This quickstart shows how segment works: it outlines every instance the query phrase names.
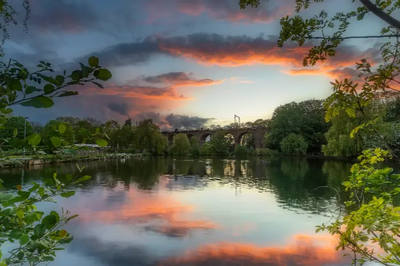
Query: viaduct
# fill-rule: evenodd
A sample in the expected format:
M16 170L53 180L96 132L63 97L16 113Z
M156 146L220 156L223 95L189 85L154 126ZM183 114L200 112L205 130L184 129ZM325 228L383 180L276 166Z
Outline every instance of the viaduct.
M229 134L232 135L235 141L235 146L240 144L242 139L244 135L248 134L252 134L255 140L255 147L256 149L264 147L264 137L267 132L267 128L258 127L256 128L239 128L225 129L221 130L227 135ZM174 136L180 133L184 133L187 134L188 138L195 136L201 146L206 140L209 136L212 137L216 132L222 129L214 130L206 130L183 130L167 131L161 132L168 140L170 145L172 144Z

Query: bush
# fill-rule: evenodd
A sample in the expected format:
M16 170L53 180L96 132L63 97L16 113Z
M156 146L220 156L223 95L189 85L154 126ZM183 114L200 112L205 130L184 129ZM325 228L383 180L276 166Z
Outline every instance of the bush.
M256 155L261 156L275 157L280 155L279 151L267 148L261 148L263 149L258 149L255 151Z
M191 155L195 157L198 157L200 154L200 146L196 138L197 137L192 136L189 141L190 142L191 150Z
M200 149L200 154L204 156L209 156L213 155L214 152L213 147L209 142L207 142L203 144Z
M307 151L308 147L308 145L303 136L297 134L291 133L281 141L280 146L282 153L286 155L305 155Z
M249 155L249 151L246 146L239 145L237 146L236 147L234 153L236 157L240 158L247 157Z
M176 156L181 156L188 155L190 152L191 154L191 148L192 148L188 138L186 134L182 133L180 133L173 137L173 145L170 150L173 155Z

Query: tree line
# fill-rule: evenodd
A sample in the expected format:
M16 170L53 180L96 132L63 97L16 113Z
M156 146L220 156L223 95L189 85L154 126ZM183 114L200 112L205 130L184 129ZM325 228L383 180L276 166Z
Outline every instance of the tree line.
M130 152L136 152L153 155L203 156L224 156L235 155L239 157L245 157L251 155L304 155L309 154L340 157L352 157L360 155L364 149L382 147L389 145L396 153L400 153L400 97L393 97L384 99L376 99L364 110L364 114L356 113L356 117L350 117L343 111L329 122L325 120L326 111L324 106L325 100L308 100L300 102L291 102L280 106L275 109L270 119L259 119L253 122L246 122L245 127L265 127L268 131L264 139L265 149L256 150L254 138L251 134L246 134L239 145L234 145L235 141L232 136L226 133L225 129L241 125L230 125L224 127L210 126L218 131L207 141L201 144L194 136L189 137L184 133L179 133L170 141L161 132L160 128L150 119L145 119L133 125L130 117L122 125L115 120L110 120L104 123L93 118L61 117L48 121L44 126L37 122L27 122L25 127L25 118L17 116L8 118L0 131L0 137L3 141L0 148L7 149L9 140L14 138L21 139L32 134L41 134L43 148L50 152L55 148L50 139L55 129L61 124L65 124L64 140L70 144L79 143L96 144L95 139L91 138L96 132L104 135L108 139L108 143L114 150ZM371 120L376 121L375 129L380 135L372 134L370 127L359 127L364 123ZM351 134L352 130L358 127L357 134Z

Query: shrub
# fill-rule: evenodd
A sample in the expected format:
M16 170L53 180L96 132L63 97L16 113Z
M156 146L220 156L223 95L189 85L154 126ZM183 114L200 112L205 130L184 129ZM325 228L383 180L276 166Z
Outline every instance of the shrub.
M267 148L260 148L262 149L257 149L256 151L256 155L261 156L275 157L280 155L279 151Z
M302 136L297 134L291 133L281 141L280 146L282 153L286 155L305 155L307 151L308 147L308 145L304 138Z
M234 153L236 157L243 158L243 157L247 157L249 155L249 151L246 146L245 146L240 145L236 146Z

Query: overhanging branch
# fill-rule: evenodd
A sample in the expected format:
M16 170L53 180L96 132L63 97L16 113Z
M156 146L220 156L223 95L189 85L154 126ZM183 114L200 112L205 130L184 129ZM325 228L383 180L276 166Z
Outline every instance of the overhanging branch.
M390 25L400 30L400 21L394 18L388 14L386 13L374 4L369 0L360 0L361 3L366 7L374 14L381 19Z

